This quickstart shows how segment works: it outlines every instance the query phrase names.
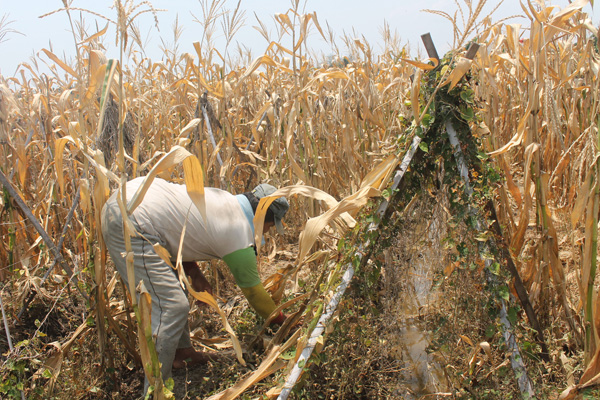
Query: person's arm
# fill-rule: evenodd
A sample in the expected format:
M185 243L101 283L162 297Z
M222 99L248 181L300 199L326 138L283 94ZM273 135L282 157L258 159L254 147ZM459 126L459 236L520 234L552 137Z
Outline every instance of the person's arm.
M190 262L182 262L183 268L186 275L190 277L191 286L195 291L200 292L206 291L212 295L213 293L212 287L203 274L199 266L194 260Z
M254 310L265 319L277 308L274 301L264 288L260 279L257 269L256 255L252 246L247 248L238 250L223 257L223 259L228 266L234 277L235 281ZM281 311L280 314L271 322L277 324L282 324L286 317Z

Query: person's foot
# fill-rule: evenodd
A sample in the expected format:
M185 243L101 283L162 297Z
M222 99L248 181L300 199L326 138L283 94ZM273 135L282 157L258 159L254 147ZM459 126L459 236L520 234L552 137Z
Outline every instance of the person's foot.
M176 350L175 358L172 365L173 369L188 368L200 364L205 364L210 361L214 361L220 358L217 354L213 354L205 352L197 351L192 347L186 348L180 348Z

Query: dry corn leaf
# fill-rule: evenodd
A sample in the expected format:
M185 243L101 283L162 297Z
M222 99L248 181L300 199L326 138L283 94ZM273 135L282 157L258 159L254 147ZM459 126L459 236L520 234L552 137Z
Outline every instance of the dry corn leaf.
M213 308L219 315L226 331L229 335L238 361L241 365L246 365L245 360L244 362L242 349L239 341L233 329L227 320L227 316L219 306L214 297L209 292L199 292L195 291L189 282L183 271L183 267L178 265L180 279L186 287L189 292L194 298L207 304Z
M596 353L580 380L580 384L570 386L564 391L563 391L559 397L559 400L571 400L575 399L581 390L594 386L600 385L600 363L598 357L598 353Z
M387 157L369 172L362 180L360 184L361 189L367 186L375 188L379 190L383 190L389 183L389 179L399 162L399 158L393 154Z
M531 1L529 1L526 3L521 2L521 6L522 8L526 13L529 18L535 23L545 22L547 20L544 16L544 10L541 8L548 8L546 7L541 6L539 11L536 7Z
M504 154L499 154L498 157L499 162L506 177L506 184L509 191L516 203L519 209L521 208L523 200L519 188L513 179L513 175L507 162Z
M489 343L484 341L479 343L478 346L474 346L471 356L469 360L469 373L472 375L475 371L475 367L479 364L478 362L479 360L483 361L485 359L480 355L482 350L489 360L491 356L491 352Z
M193 118L180 132L179 137L182 138L187 137L190 131L194 129L200 124L201 120L200 118Z
M234 90L237 90L237 87L256 70L259 66L263 65L267 65L276 68L281 71L285 71L289 73L293 73L290 69L279 63L275 61L270 57L266 55L264 55L256 59L255 59L253 63L249 65L245 72L242 74L238 80Z
M76 78L78 77L78 74L69 66L53 53L48 50L43 48L42 51L53 61L57 64L65 71L71 75Z
M104 155L100 150L94 151L88 148L88 153L84 153L85 156L96 171L98 179L98 183L102 186L103 193L106 199L109 197L110 193L109 179L115 182L120 182L119 178L111 171L106 168L105 163Z
M92 41L97 39L102 36L107 32L109 25L108 21L106 25L103 29L102 29L96 33L90 36L78 43L78 45L80 45L91 42Z
M124 224L124 236L126 237L125 241L130 247L129 238L137 236L138 234L129 216L130 215L127 211L123 197L123 188L124 182L122 182L118 190L118 193L116 197L119 208L121 212ZM133 286L135 283L134 275L132 270L130 276L128 273L128 280L130 284L131 293L135 293L135 286ZM127 247L126 251L132 254L128 254L133 260L133 253L131 253L131 249Z
M272 298L277 302L281 298L274 298L280 296L274 296L275 292L276 294L283 293L285 286L287 282L287 278L291 273L294 268L291 264L286 267L278 269L275 273L272 274L263 281L263 285L266 290L270 293Z
M590 193L590 186L592 181L593 173L591 170L588 175L580 189L578 190L577 197L575 204L571 213L571 217L570 219L572 227L574 230L583 213L587 204Z
M184 166L186 186L189 184L188 193L204 219L206 211L203 198L204 189L199 187L203 181L200 163L195 157L184 148L179 146L174 146L166 155L159 160L155 166L151 169L138 189L129 202L127 211L130 215L142 201L144 196L154 179L158 174L171 168L183 162ZM193 159L186 162L183 161L189 158Z
M293 25L288 15L283 13L277 13L279 14L275 14L275 20L279 22L284 28L288 28L293 31Z
M204 193L204 181L202 168L198 159L194 156L190 154L183 162L184 176L186 188L188 194L199 211L204 221L207 221L206 208Z
M278 43L279 42L272 41L269 45L265 51L265 53L274 52L275 52L274 47L278 50L291 56L294 56L294 52ZM289 59L284 59L283 61L283 65L287 68L289 67Z
M80 197L81 195L80 206L83 213L86 214L92 210L91 197L89 182L87 179L79 179Z
M456 65L446 80L442 84L442 86L450 84L448 91L452 90L456 85L469 70L471 66L473 61L464 57L460 57L456 64Z
M596 278L591 276L591 270L592 266L597 264L597 258L592 251L593 247L597 245L593 239L594 235L597 235L598 226L597 228L598 204L596 196L591 195L587 197L587 211L585 219L585 239L583 249L582 271L581 275L583 295L583 299L587 299L588 293L588 282ZM590 193L594 193L598 184L597 180L590 190Z
M255 236L255 242L257 246L257 252L260 252L261 244L261 240L264 224L264 219L268 208L273 201L280 197L289 197L293 195L299 195L321 201L330 209L336 207L340 204L334 197L319 189L310 186L300 185L293 185L279 189L271 195L261 199L257 207L254 218ZM355 227L356 221L347 213L341 213L340 217L346 226L350 228Z
M471 346L472 346L473 348L474 344L471 339L464 335L459 335L460 338Z
M171 260L171 256L168 250L159 244L157 243L153 243L152 245L155 252L165 263L175 270L177 268L172 264ZM182 288L186 288L185 287L182 282L181 284Z
M111 92L111 88L114 81L114 76L116 72L118 64L116 60L111 59L107 61L106 69L108 70L108 74L104 71L103 83L102 85L100 101L100 112L96 134L96 138L100 138L102 132L104 119L106 111L109 101L109 96Z
M296 120L298 112L296 103L295 101L288 115L288 122L287 127L285 133L285 140L286 150L287 156L292 168L292 170L299 179L304 183L308 182L305 172L295 159L296 153L293 143L295 129L297 125Z
M101 85L104 79L106 71L106 65L102 65L90 72L92 76L89 82L89 85L84 96L85 102L90 102L95 100L96 92Z
M140 299L138 311L138 338L142 363L146 377L150 385L154 386L153 399L159 400L174 399L173 394L168 390L163 390L164 388L161 373L161 367L155 347L152 332L151 322L152 306L151 296L145 287L143 280L139 280L138 290L140 294Z
M532 202L532 197L531 193L532 189L531 166L533 162L533 156L539 149L539 144L532 144L525 149L525 159L524 170L526 171L524 179L525 188L524 189L524 202L519 212L519 219L517 229L510 240L510 248L514 255L519 255L524 243L524 239L529 223L529 214L531 210Z
M535 84L536 89L531 92L527 107L523 116L522 116L518 126L516 134L511 138L511 140L499 149L488 153L491 156L504 153L515 147L519 145L523 142L526 130L527 122L532 110L534 102L534 96L538 95L538 91L539 86Z
M256 143L261 143L262 138L260 133L258 130L259 127L258 124L263 118L266 114L273 113L273 104L269 101L262 105L260 110L256 113L254 118L250 124L252 128L253 137ZM269 121L273 122L275 119L271 116Z
M566 389L562 392L558 398L558 400L573 400L578 395L580 388L576 385L571 385Z
M310 249L317 239L322 230L336 217L345 212L354 212L364 206L370 197L380 196L380 191L374 188L366 187L359 190L355 193L345 198L336 206L330 209L320 216L312 218L308 220L304 229L300 234L299 253L298 259L299 263L303 262Z
M248 388L254 385L266 377L283 368L287 363L283 360L277 359L283 351L279 346L273 348L257 369L244 379L238 382L233 386L217 394L211 396L206 400L234 400Z
M298 51L298 50L304 41L306 37L307 33L308 24L310 20L312 15L310 14L304 14L300 16L300 34L294 46L294 52Z
M285 360L278 359L280 356L296 343L301 331L299 328L282 346L274 346L269 352L257 369L244 379L235 384L234 386L210 397L206 400L232 400L236 398L248 388L271 374L284 367L286 364ZM299 353L298 348L295 352Z
M422 70L426 70L427 71L432 70L438 66L439 64L439 60L433 58L429 58L423 61L417 61L404 58L400 58L401 60ZM427 63L432 61L433 65Z
M519 33L521 29L521 24L507 24L505 25L507 33L506 36L508 46L510 50L514 53L519 53L520 46L519 41Z
M75 146L79 147L79 143L70 136L66 136L55 140L55 162L56 176L59 186L61 194L65 193L64 192L64 172L63 165L64 149L68 143L74 144Z
M97 236L98 240L98 244L100 248L100 254L102 265L106 265L107 251L103 237L101 233L102 226L101 215L101 211L105 203L108 198L108 194L104 192L104 188L103 187L100 179L96 185L95 184L93 189L94 205L94 215L96 226L98 232ZM107 298L111 297L109 292Z
M456 261L449 264L444 268L444 274L447 278L448 277L460 266L460 262Z
M150 337L152 336L151 329L151 317L152 303L150 295L145 287L143 280L140 280L138 290L140 294L139 299L139 316L140 316L138 328L138 333L140 352L143 366L146 377L150 382L150 384L154 384L155 376L153 372L152 365L151 351L148 343L146 337L147 332L150 332Z
M569 5L562 9L550 18L549 24L558 28L562 28L566 24L568 20L590 2L590 0L576 0L569 3Z
M55 349L50 357L44 362L43 367L36 371L35 376L42 377L45 370L49 370L52 376L49 382L49 386L52 388L55 384L60 374L64 358L67 354L72 344L76 340L82 335L86 333L91 329L85 321L73 333L67 342L61 344L58 342L54 342L50 343Z
M350 77L346 72L340 69L332 69L332 70L321 72L315 75L302 91L303 92L309 92L314 86L314 84L318 82L318 91L323 90L324 86L329 79L341 79L346 81L350 84L357 88L356 84Z
M17 141L14 147L14 153L18 158L16 169L18 180L21 187L25 187L25 183L27 176L27 172L30 164L25 143L25 141Z
M477 361L479 360L480 348L478 347L473 346L473 348L470 355L468 365L469 375L473 375Z
M321 36L324 40L327 40L325 35L318 21L317 14L316 12L311 13L313 14L309 14L313 22L317 28Z

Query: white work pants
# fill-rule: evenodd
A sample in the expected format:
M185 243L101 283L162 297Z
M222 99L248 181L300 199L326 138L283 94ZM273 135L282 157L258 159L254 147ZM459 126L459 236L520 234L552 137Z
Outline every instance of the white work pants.
M159 360L162 364L161 369L163 380L168 379L171 375L171 371L176 349L181 348L191 347L189 328L187 323L190 306L186 293L181 287L174 270L161 259L155 252L151 244L145 239L138 236L131 238L131 244L134 255L134 265L136 285L142 280L152 299L151 325ZM129 288L127 276L126 262L124 257L125 249L122 216L116 203L107 203L102 212L102 227L103 237L111 257L127 288ZM160 238L141 232L150 242L162 244ZM139 231L134 214L132 218L135 228ZM144 392L145 393L149 384L146 378Z

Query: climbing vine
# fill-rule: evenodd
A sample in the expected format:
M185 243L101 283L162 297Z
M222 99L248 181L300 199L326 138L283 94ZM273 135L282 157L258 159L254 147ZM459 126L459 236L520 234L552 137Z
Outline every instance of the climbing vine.
M468 74L455 86L441 85L450 69L454 68L452 55L448 54L436 67L421 77L418 108L421 118L418 126L413 119L401 119L405 127L405 134L397 139L398 154L405 152L416 134L422 140L399 189L394 191L386 190L383 196L390 199L391 206L382 221L378 221L374 202L364 209L356 229L339 242L340 265L351 263L357 272L350 287L349 300L343 303L343 324L337 324L331 336L332 343L327 356L323 354L313 356L313 373L330 377L329 387L334 386L337 393L345 397L381 395L382 385L368 393L352 393L355 387L368 388L355 380L351 382L345 382L346 371L357 367L356 362L364 362L364 374L359 374L358 380L386 364L388 368L403 368L402 361L382 354L376 355L378 347L373 345L373 341L379 334L370 327L382 325L376 321L381 317L380 295L382 288L381 278L385 252L403 232L402 213L414 198L428 191L434 196L443 196L448 207L447 234L443 244L449 255L447 262L454 267L448 273L455 271L476 272L480 280L480 288L487 288L483 308L492 322L481 332L490 339L497 332L499 299L508 300L509 295L507 275L497 262L492 262L484 275L484 259L496 259L494 240L487 228L490 223L485 206L493 198L496 186L502 178L483 150L483 137L473 133L480 122L472 79ZM449 122L456 132L468 171L470 190L466 190L446 128ZM358 243L371 243L361 261L355 256ZM495 276L497 284L489 285L484 276L490 274ZM308 397L312 390L306 385L297 390ZM509 313L512 320L516 319L517 307L511 307ZM374 221L379 223L377 230L367 229ZM356 360L348 360L346 354L357 354ZM322 375L323 368L328 368L327 373Z

